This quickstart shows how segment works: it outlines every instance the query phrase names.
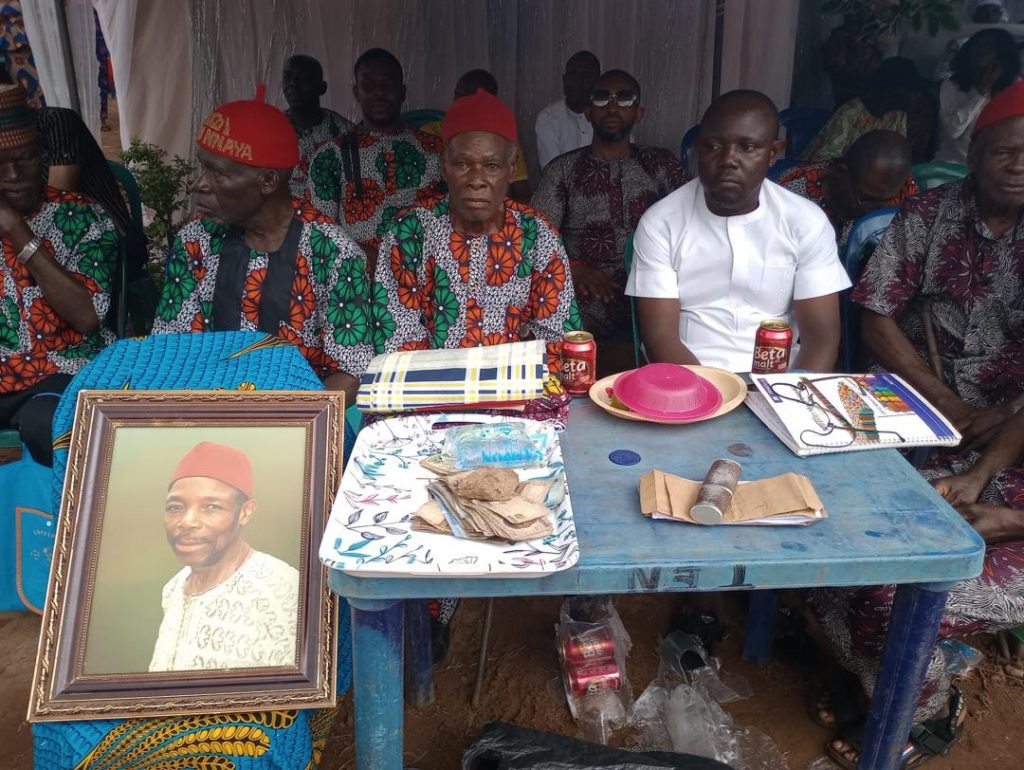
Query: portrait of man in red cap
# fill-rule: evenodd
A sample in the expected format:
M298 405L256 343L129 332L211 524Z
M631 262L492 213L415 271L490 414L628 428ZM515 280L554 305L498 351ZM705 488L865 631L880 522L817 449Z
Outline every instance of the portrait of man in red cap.
M232 446L204 441L189 450L173 470L168 486L163 519L167 541L183 568L162 587L163 615L149 671L244 668L295 665L296 651L299 574L294 567L271 555L256 550L244 539L245 528L257 513L252 464L247 454Z

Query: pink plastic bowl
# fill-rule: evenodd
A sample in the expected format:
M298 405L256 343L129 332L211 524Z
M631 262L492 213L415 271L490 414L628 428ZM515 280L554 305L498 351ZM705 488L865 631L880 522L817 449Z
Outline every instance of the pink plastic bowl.
M698 419L713 413L720 407L722 400L721 393L711 382L685 367L671 364L655 363L624 373L614 381L613 389L615 396L631 410L647 417L672 420Z

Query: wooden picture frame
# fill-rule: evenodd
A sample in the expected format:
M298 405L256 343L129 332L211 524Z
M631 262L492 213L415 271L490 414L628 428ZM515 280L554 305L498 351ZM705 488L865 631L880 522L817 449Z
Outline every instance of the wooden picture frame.
M324 707L336 705L337 602L317 553L341 474L344 415L344 394L324 391L231 392L227 391L82 391L78 396L28 714L29 721L77 720Z

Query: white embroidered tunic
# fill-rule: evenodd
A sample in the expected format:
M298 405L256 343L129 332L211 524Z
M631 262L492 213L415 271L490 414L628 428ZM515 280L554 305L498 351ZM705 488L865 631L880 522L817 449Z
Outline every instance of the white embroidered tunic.
M294 568L269 554L253 551L243 564L227 580L200 594L188 597L184 589L192 568L186 566L164 586L162 593L163 616L149 671L163 671L288 666L296 665L296 651L299 572Z

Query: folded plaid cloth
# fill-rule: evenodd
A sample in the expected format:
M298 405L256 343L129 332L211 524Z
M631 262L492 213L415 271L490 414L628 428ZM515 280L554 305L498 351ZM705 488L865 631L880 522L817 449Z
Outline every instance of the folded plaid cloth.
M514 406L544 396L547 371L546 345L542 340L472 348L398 352L375 357L362 376L357 401L360 410L368 412L393 412L465 405L480 406Z

